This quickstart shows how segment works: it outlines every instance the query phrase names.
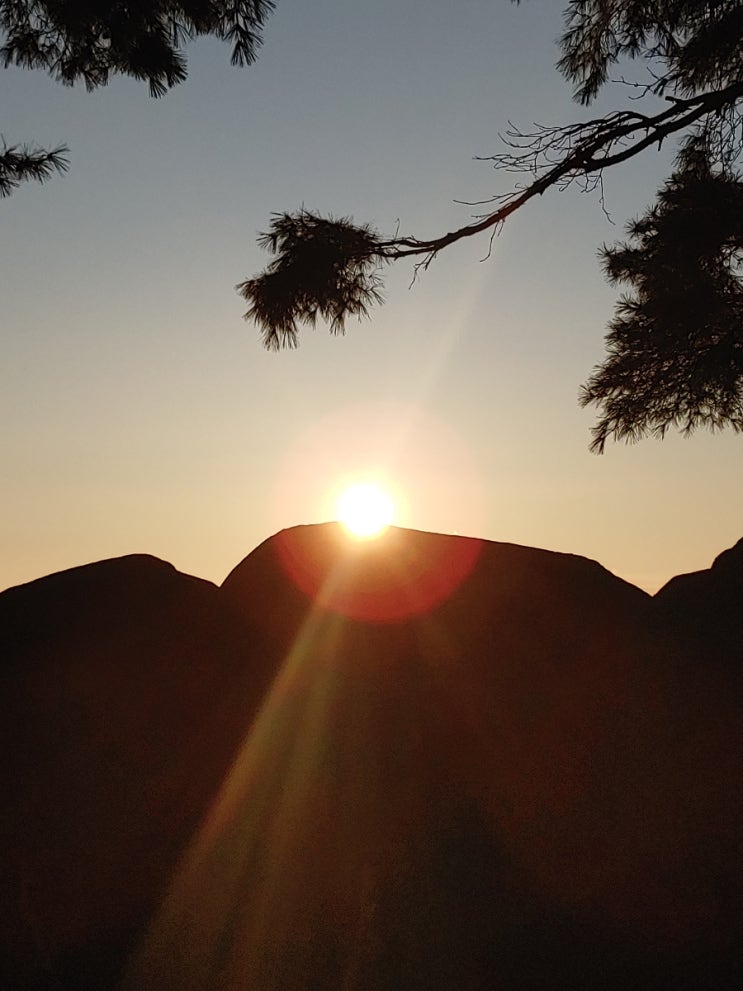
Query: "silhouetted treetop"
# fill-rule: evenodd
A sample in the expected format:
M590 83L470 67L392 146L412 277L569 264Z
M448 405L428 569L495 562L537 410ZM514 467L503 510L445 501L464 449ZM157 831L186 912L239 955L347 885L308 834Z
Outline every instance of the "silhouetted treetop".
M89 91L107 84L112 76L123 75L147 82L151 96L158 97L187 77L187 64L183 49L186 42L200 35L211 35L232 45L231 63L243 66L256 60L264 24L276 3L271 0L115 0L0 0L0 58L4 67L15 66L46 71L57 81L70 86L81 80ZM65 146L47 152L5 146L0 153L0 198L8 195L23 181L42 181L67 167Z
M370 228L309 213L282 213L261 241L275 256L267 270L237 286L250 305L245 317L257 321L266 347L296 346L300 323L314 325L318 314L329 320L331 332L343 331L346 317L367 315L369 306L380 299L380 268L386 263L410 256L417 257L416 270L427 267L439 252L462 239L487 232L491 239L508 217L538 195L576 183L587 192L601 187L605 171L676 135L681 139L675 172L648 213L628 229L636 245L603 250L609 279L629 286L633 294L620 300L608 339L609 355L582 390L581 403L597 405L604 415L594 432L593 450L602 451L608 438L636 440L650 432L661 437L672 424L688 433L698 426L743 428L743 342L741 329L741 180L738 169L743 143L743 0L661 0L568 0L558 68L575 87L575 100L588 105L608 82L611 68L633 61L642 78L612 84L629 101L614 113L572 124L507 130L501 137L503 149L487 159L495 169L524 174L525 182L486 201L487 210L459 229L434 237L370 235ZM315 252L327 278L307 280L307 251ZM311 229L312 239L281 233Z
M559 42L563 55L557 65L569 81L577 85L576 98L583 104L589 104L608 80L608 74L613 65L626 58L647 60L652 63L650 89L653 93L691 96L703 89L721 89L740 81L741 61L740 39L743 28L743 11L739 0L635 0L570 0L565 11L566 30Z
M183 47L185 42L199 35L211 35L232 44L232 64L243 65L254 62L261 40L262 26L275 5L273 0L231 0L224 2L209 0L156 0L129 2L113 0L0 0L0 24L6 37L0 52L4 66L17 65L25 68L46 70L58 81L70 85L80 80L91 90L107 83L112 75L121 74L148 82L151 96L160 96L187 77L187 68Z
M628 286L632 293L621 297L607 335L607 357L580 392L581 405L594 404L603 412L593 431L593 450L601 452L609 438L635 440L650 432L661 439L671 425L688 434L698 427L743 429L743 183L715 167L704 139L691 140L679 156L678 169L659 193L655 205L626 228L631 242L602 250L605 271L611 283Z

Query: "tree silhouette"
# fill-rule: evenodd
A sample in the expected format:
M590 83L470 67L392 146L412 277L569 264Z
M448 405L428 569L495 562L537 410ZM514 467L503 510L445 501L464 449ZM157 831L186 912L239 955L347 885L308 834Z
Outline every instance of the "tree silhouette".
M314 324L318 315L329 321L331 332L343 332L348 317L366 315L371 304L380 300L381 266L403 258L417 258L416 271L427 268L440 251L465 238L487 233L492 238L504 222L526 203L553 188L562 189L575 183L590 191L602 186L604 172L677 135L681 141L674 174L657 196L656 205L628 228L636 247L603 248L605 267L610 280L629 284L634 294L620 299L608 339L608 356L582 389L580 402L597 406L603 415L594 430L593 450L602 452L608 439L636 440L649 433L662 437L672 424L689 433L698 426L743 428L743 332L741 328L741 260L743 256L743 184L736 167L743 149L743 0L568 0L558 68L574 86L576 101L587 106L608 83L611 67L631 59L641 64L645 74L643 82L620 82L632 103L602 117L562 126L535 126L530 132L511 127L502 138L505 149L488 159L496 168L528 175L527 183L485 202L489 209L464 227L437 237L383 236L371 228L306 212L275 214L260 243L275 256L266 271L237 285L268 349L295 347L300 324Z
M595 404L604 411L598 424L594 427L592 448L601 453L609 437L636 439L649 431L662 439L670 425L679 427L686 435L701 425L714 429L728 425L743 432L743 288L741 284L743 237L743 183L722 171L715 170L708 145L701 139L689 141L679 156L679 166L658 196L656 205L627 227L632 243L603 249L604 268L611 283L630 285L632 293L620 299L607 339L608 356L581 390L581 405Z
M107 84L112 76L123 75L147 82L152 97L159 97L187 77L187 64L183 51L184 43L200 35L211 35L232 45L231 63L242 66L254 62L261 43L261 29L275 5L274 0L153 0L130 2L115 0L0 0L0 32L3 38L0 55L4 68L12 65L47 71L54 79L68 86L81 80L89 91ZM0 155L0 197L7 197L22 181L42 181L67 168L66 146L47 151L4 145Z

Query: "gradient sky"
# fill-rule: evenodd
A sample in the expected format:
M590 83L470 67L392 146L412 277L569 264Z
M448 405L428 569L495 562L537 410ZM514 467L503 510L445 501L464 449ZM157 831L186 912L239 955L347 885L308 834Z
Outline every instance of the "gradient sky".
M580 553L652 592L676 573L702 568L743 534L741 438L729 433L610 446L602 458L588 452L593 412L578 410L576 392L603 354L603 336L616 294L603 280L595 252L649 202L670 161L654 152L606 176L607 221L597 198L575 190L544 196L511 219L485 262L485 239L447 249L410 289L412 265L401 263L389 271L385 305L340 338L307 329L297 352L265 353L233 286L266 263L255 239L274 211L306 207L375 223L381 229L432 237L467 222L473 210L455 203L509 190L510 177L473 158L494 153L506 123L567 122L585 116L554 66L562 2L538 0L517 7L504 0L379 0L375 4L322 0L279 0L257 65L241 70L229 66L229 48L207 38L189 47L190 79L160 101L150 99L145 85L122 79L93 94L61 87L40 73L3 71L3 136L7 142L68 143L71 171L41 187L27 185L5 202L0 249L4 279L0 457L0 589L81 563L133 552L155 553L184 571L219 582L243 556L281 527L333 518L334 498L345 479L372 474L386 479L399 498L401 525ZM602 101L599 110L622 102L621 91Z

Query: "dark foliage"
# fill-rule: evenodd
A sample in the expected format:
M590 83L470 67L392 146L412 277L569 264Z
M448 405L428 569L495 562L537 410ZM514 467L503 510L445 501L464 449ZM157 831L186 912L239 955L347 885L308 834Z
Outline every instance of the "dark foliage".
M703 89L721 89L740 80L741 64L740 42L743 31L743 8L739 0L663 0L659 3L639 0L570 0L565 13L566 30L560 41L563 55L558 65L569 81L578 84L576 98L585 104L589 104L608 80L611 67L624 58L652 61L653 79L650 89L659 94L669 93L691 96Z
M273 350L297 346L297 322L314 326L318 315L328 322L333 333L343 332L347 318L366 316L370 305L381 300L378 270L382 260L381 243L371 227L356 227L347 219L324 219L304 210L293 215L283 214L275 216L268 232L261 236L260 245L276 256L265 272L238 285L237 290L251 305L245 317L255 321L262 330L264 346Z
M56 80L70 85L82 79L89 91L107 83L111 76L119 74L147 81L152 96L160 96L186 77L186 61L182 50L184 42L198 35L212 35L232 44L232 64L245 65L253 62L261 42L260 31L274 4L273 0L233 0L227 3L208 0L139 0L130 3L120 0L0 0L0 27L6 36L0 55L5 66L14 65L48 71Z
M601 188L605 171L678 134L682 141L676 171L653 209L629 229L638 246L605 250L606 270L611 281L630 283L638 296L621 300L608 340L609 356L582 391L581 402L598 404L603 416L594 433L593 450L602 451L608 439L637 439L648 432L661 437L672 424L688 432L698 426L741 428L740 283L740 180L737 169L743 143L743 0L662 0L567 0L559 68L575 87L576 100L587 105L609 81L609 71L634 59L643 74L638 81L625 82L623 92L632 98L625 109L575 124L509 130L503 139L506 149L489 159L497 170L525 173L526 183L492 199L492 211L439 238L393 237L365 242L369 229L312 216L314 250L333 258L332 279L322 280L322 295L312 296L312 284L301 276L311 263L296 264L296 237L274 239L269 246L277 255L266 274L246 281L238 289L253 304L246 315L258 321L266 346L296 345L299 321L329 315L333 332L340 330L345 316L362 311L379 296L376 278L373 292L358 293L359 266L416 255L424 268L443 249L466 237L495 232L519 207L554 187L561 190L576 182L586 191ZM281 215L287 230L305 225L308 214ZM341 238L366 246L366 253L339 251L336 246ZM348 287L355 287L356 308L347 306Z
M25 146L10 146L4 145L0 157L0 198L8 197L23 181L32 181L43 182L56 172L60 173L67 170L66 147L62 146L50 151L33 150Z
M658 195L657 202L645 215L628 226L631 243L603 249L604 268L611 283L629 285L634 293L621 299L607 339L608 355L581 392L581 404L597 404L603 415L594 430L593 450L602 452L608 438L635 440L649 433L662 438L671 425L688 434L697 427L743 429L743 182L714 168L705 142L693 139L680 155L678 169Z
M0 61L4 67L15 66L46 71L56 80L69 86L81 80L89 91L108 83L112 76L122 75L148 82L151 96L158 97L187 77L187 65L182 46L198 35L211 35L232 45L232 63L240 66L254 62L261 43L261 29L276 3L272 0L132 0L0 0ZM32 151L14 146L5 148L0 155L0 197L7 197L22 181L42 181L67 169L66 148Z

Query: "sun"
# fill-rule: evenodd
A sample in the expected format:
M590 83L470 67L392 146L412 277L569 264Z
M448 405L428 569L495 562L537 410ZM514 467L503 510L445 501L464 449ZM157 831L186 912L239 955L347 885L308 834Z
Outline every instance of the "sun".
M356 482L344 489L338 499L336 509L337 518L352 535L360 539L366 539L378 536L392 523L395 513L394 501L381 486L373 482Z

